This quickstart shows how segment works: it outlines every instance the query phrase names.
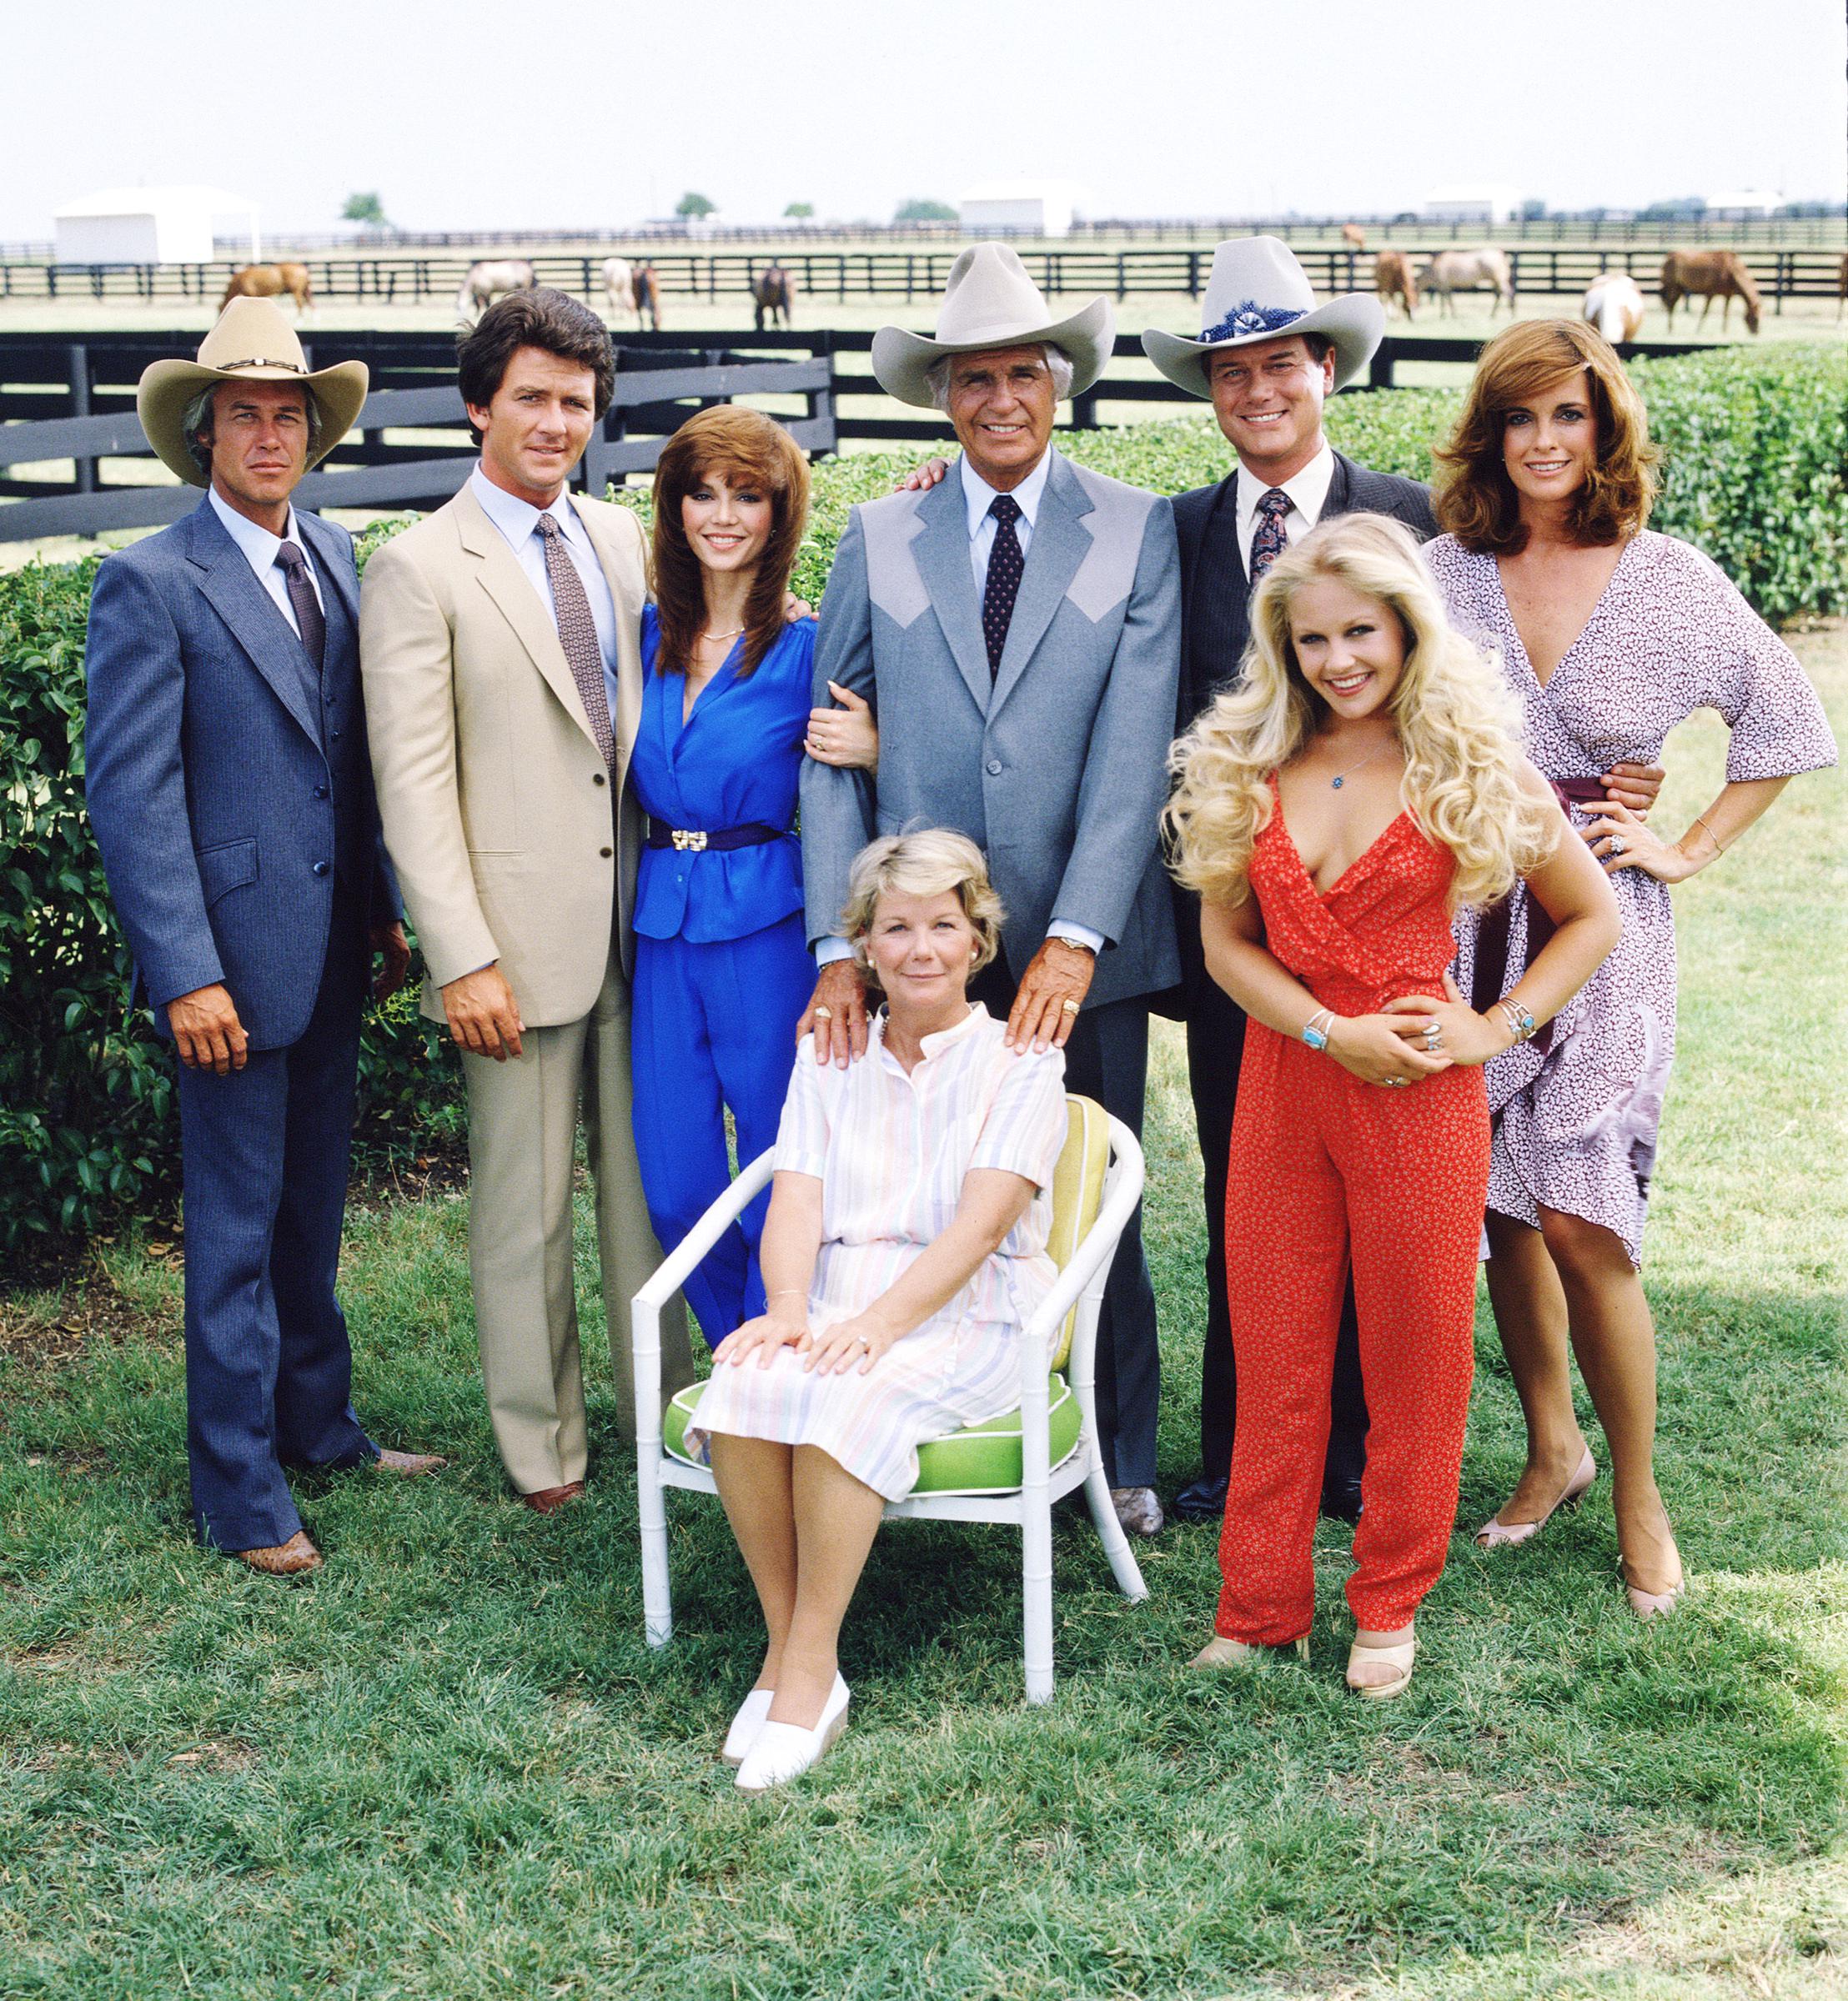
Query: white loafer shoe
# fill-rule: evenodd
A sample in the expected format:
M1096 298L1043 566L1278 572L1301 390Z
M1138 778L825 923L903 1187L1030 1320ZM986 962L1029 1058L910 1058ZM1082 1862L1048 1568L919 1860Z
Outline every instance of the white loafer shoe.
M742 1763L767 1718L774 1697L774 1690L755 1688L749 1693L731 1721L721 1752L723 1762L736 1767Z
M738 1770L735 1783L740 1790L758 1794L792 1780L819 1763L845 1728L851 1691L838 1673L818 1723L812 1729L775 1721L765 1720Z

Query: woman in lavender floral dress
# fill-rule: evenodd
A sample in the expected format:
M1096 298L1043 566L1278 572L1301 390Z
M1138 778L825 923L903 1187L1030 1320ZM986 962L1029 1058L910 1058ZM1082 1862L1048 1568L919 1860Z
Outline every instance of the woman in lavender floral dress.
M1815 695L1792 654L1705 554L1645 527L1655 486L1644 406L1614 350L1589 327L1559 319L1513 326L1485 349L1444 464L1436 511L1446 533L1427 546L1426 555L1457 625L1496 646L1526 708L1529 755L1554 784L1616 887L1625 930L1616 950L1549 1027L1489 1064L1487 1078L1495 1126L1487 1221L1490 1299L1528 1424L1528 1465L1514 1493L1478 1536L1485 1547L1522 1542L1593 1482L1596 1469L1574 1413L1568 1354L1575 1354L1607 1439L1624 1581L1640 1617L1670 1609L1684 1590L1684 1572L1653 1471L1656 1405L1655 1328L1639 1276L1646 1200L1675 1036L1675 940L1669 888L1712 863L1762 815L1793 775L1834 763L1835 746ZM1608 802L1600 775L1619 761L1654 765L1671 728L1701 706L1717 709L1732 729L1725 787L1677 840L1665 840L1625 807ZM1518 886L1506 904L1462 923L1460 984L1482 1007L1509 990L1544 940L1544 919Z

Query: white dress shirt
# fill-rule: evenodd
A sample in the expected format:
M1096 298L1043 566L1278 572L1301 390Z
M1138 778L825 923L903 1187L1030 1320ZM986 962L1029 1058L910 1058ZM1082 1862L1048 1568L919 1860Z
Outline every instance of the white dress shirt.
M584 524L562 490L547 509L540 509L491 482L478 465L470 474L470 489L510 549L522 570L556 623L556 611L545 562L544 541L536 527L542 511L551 514L560 525L563 544L585 587L604 665L606 703L612 721L619 712L615 609L610 588Z
M972 561L978 604L985 594L988 563L999 525L988 509L998 493L975 472L966 454L958 460L971 540ZM1022 512L1013 525L1024 561L1030 547L1035 519L1049 475L1051 454L1048 450L1029 475L1011 492ZM1102 935L1087 926L1055 916L1047 926L1047 937L1062 937L1088 947L1093 954L1101 953L1105 943ZM815 950L818 967L851 955L851 947L843 937L828 936L817 941Z
M1283 519L1286 544L1293 544L1315 526L1324 507L1335 469L1333 450L1325 440L1316 457L1281 486L1293 504ZM1258 503L1271 487L1252 474L1241 460L1237 476L1236 495L1237 533L1247 574L1250 574L1252 546L1258 521Z
M966 454L959 460L971 542L972 560L978 604L985 594L989 559L999 527L989 509L998 493L974 470ZM1013 525L1023 560L1030 548L1037 509L1043 495L1050 470L1051 454L1049 449L1026 479L1012 491L1011 497L1020 505L1022 514Z
M285 573L275 559L285 539L292 541L303 554L310 585L325 616L325 599L318 578L313 554L301 533L292 508L289 511L284 537L274 534L229 505L213 488L208 489L209 503L229 535L247 559L260 585L278 607L299 639L301 636L299 621L288 593Z

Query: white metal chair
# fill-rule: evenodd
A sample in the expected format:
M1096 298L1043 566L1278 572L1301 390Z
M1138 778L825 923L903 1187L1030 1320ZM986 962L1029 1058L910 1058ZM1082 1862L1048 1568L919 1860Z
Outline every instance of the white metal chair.
M1143 1189L1144 1161L1133 1133L1089 1099L1068 1096L1068 1134L1055 1180L1052 1255L1062 1268L1056 1284L1020 1337L1021 1402L1017 1412L921 1447L919 1488L885 1508L886 1518L974 1521L1017 1527L1022 1537L1025 1679L1028 1702L1047 1703L1053 1693L1051 1505L1082 1486L1118 1588L1133 1601L1147 1591L1112 1502L1097 1441L1093 1365L1098 1316L1112 1256ZM675 1450L698 1385L667 1410L670 1440L664 1440L660 1383L660 1311L772 1174L772 1154L767 1151L746 1168L633 1300L633 1356L645 1637L650 1646L665 1646L673 1630L664 1492L671 1487L717 1497L711 1471ZM1062 1451L1053 1457L1053 1412L1059 1413ZM992 1485L997 1457L1009 1477ZM943 1484L972 1477L980 1484Z

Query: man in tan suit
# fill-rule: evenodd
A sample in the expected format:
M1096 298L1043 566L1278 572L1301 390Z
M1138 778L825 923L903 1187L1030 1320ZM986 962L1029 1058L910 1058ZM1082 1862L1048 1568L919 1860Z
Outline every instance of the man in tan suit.
M372 556L362 592L360 653L384 835L427 967L423 1006L461 1048L469 1099L471 1271L484 1380L497 1443L512 1482L529 1507L547 1514L584 1492L585 1418L573 1280L571 1191L580 1098L596 1189L601 1272L621 1429L634 1432L627 1302L660 1259L644 1200L631 1131L630 1051L631 929L641 811L625 782L642 696L638 624L645 588L644 533L629 511L564 489L613 391L613 361L602 321L566 295L543 288L503 297L460 345L459 382L483 458L456 498ZM664 1331L663 1386L669 1395L692 1379L684 1316Z

